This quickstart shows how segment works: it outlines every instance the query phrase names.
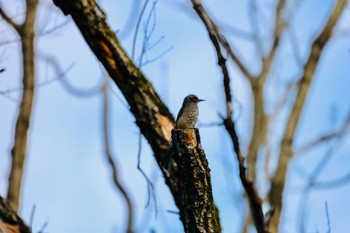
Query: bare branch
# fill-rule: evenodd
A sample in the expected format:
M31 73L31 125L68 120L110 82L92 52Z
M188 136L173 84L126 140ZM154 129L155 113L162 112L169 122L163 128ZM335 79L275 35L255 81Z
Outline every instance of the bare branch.
M234 51L233 50L231 46L226 39L222 34L218 33L218 39L221 44L225 49L231 58L238 67L239 69L247 79L251 82L253 81L255 77L254 77L241 61Z
M276 104L272 112L269 116L269 121L270 123L274 121L277 115L285 104L290 96L290 95L292 91L297 85L299 82L299 80L293 80L287 85L286 89L283 94L282 96Z
M154 187L152 182L147 175L143 170L141 167L141 162L142 144L142 135L140 131L139 138L139 143L138 148L139 146L137 157L137 168L143 176L145 178L147 185L148 197L147 202L145 207L148 207L150 203L151 197L154 202L155 208L155 215L157 216L158 209L157 206L157 200L155 194Z
M325 205L325 213L327 222L327 226L328 228L326 233L331 233L331 228L330 219L328 206L328 202L326 200Z
M68 19L61 23L50 28L45 30L45 28L44 28L40 31L36 34L39 36L45 36L50 34L63 28L68 25L71 21L72 20Z
M108 83L108 79L106 76L105 86L104 84L103 93L103 130L105 153L106 157L111 169L112 169L112 175L113 181L116 187L121 194L127 206L127 233L132 233L133 231L133 219L134 215L133 212L133 208L131 200L126 190L120 181L116 162L114 158L113 157L112 152L110 147L109 130L109 111L108 88L107 81Z
M34 96L35 78L34 51L34 29L36 13L38 2L38 0L27 0L27 6L26 21L23 25L22 32L20 33L22 44L22 54L23 76L22 80L23 84L23 93L18 116L15 128L15 136L13 148L11 152L12 156L12 160L10 174L8 180L9 184L7 194L7 199L14 210L18 211L24 165L26 156L27 139L27 135L30 123L33 101Z
M262 87L264 84L267 78L278 48L279 47L280 39L282 33L284 29L284 24L282 20L282 12L285 7L286 1L284 0L279 0L276 8L275 21L275 26L273 38L272 47L267 57L264 57L262 61L263 63L263 67L259 77L260 80L257 80L259 86Z
M303 66L303 63L301 55L299 51L299 47L297 39L295 35L295 32L291 24L288 25L289 32L288 34L290 39L292 50L295 60L299 66Z
M263 58L263 48L260 34L258 25L259 25L257 17L257 11L258 13L257 5L257 1L255 0L249 0L249 14L250 24L252 28L254 37L255 45L261 58Z
M314 187L315 182L317 182L317 178L326 167L331 159L335 154L336 150L340 149L341 138L337 138L339 139L330 147L327 150L323 156L318 162L315 167L308 176L308 177L303 178L306 179L306 183L301 191L305 194L303 194L303 198L300 198L299 205L299 224L300 232L305 232L305 218L307 205L310 192Z
M21 29L22 25L20 25L14 22L12 18L8 16L6 12L4 11L2 6L1 5L0 3L0 16L11 26L20 34Z
M197 125L198 128L202 128L203 126L203 128L210 127L219 127L224 125L223 122L218 122L204 123L198 122Z
M238 138L236 132L234 123L232 120L232 101L231 90L229 85L230 81L228 70L226 64L226 60L223 56L221 52L220 43L224 44L223 46L228 49L231 48L225 38L221 35L220 35L216 26L210 18L199 0L191 0L195 10L205 25L208 32L211 40L215 48L218 59L218 63L222 70L223 76L226 100L227 112L227 116L223 119L225 127L231 138L237 158L239 166L239 173L241 181L247 195L251 212L252 213L257 232L261 233L264 232L268 232L268 230L265 226L264 217L262 209L262 202L255 187L253 182L247 179L246 173L246 169L244 165L244 159L241 153Z
M246 174L246 169L244 165L244 158L241 152L237 134L235 128L234 122L230 119L226 118L228 119L224 119L224 124L226 129L230 136L234 146L234 150L236 154L239 167L239 174L240 178L248 199L251 213L258 233L267 233L270 231L265 223L264 215L262 208L262 201L255 186L253 182L249 180Z
M65 89L67 91L71 94L80 97L91 97L101 93L104 81L103 77L102 82L88 89L77 88L72 85L67 77L68 71L73 68L74 64L71 64L67 69L63 70L59 62L53 55L42 52L38 52L38 57L49 63L54 70L58 75L57 77L60 82ZM57 79L52 79L51 82L56 80Z
M333 139L335 138L342 137L348 130L350 126L350 114L347 119L341 128L335 131L321 136L322 137L317 138L306 144L294 150L294 155L304 153L304 152L313 148L316 146L320 145L320 144Z
M214 40L219 42L220 43L214 42L218 45L214 45L216 50L220 50L220 46L219 43L223 46L242 73L249 79L253 79L253 77L248 70L241 62L237 55L236 55L224 36L220 33L217 26L211 19L199 0L192 0L192 3L194 8L201 19L204 23L206 27L210 37L212 41ZM226 59L222 58L222 62ZM219 60L219 64L221 67L220 62L220 58Z
M337 187L350 183L350 172L348 172L348 173L342 176L342 177L327 181L320 181L314 182L313 187L315 189L328 189Z
M65 78L67 74L74 66L74 64L69 65L66 69L62 70L61 69L57 70L57 72L59 71L55 77L49 80L46 80L35 85L35 90L48 85L56 81L58 81L61 79ZM0 90L0 95L4 95L5 97L9 97L9 93L10 94L14 92L24 91L24 87L16 87L14 88L10 88L6 90ZM17 101L16 99L15 101Z
M270 51L266 57L262 57L262 69L260 73L257 78L250 80L253 95L254 105L253 133L248 146L247 160L248 168L248 176L250 180L255 180L256 176L256 166L258 155L258 151L262 144L266 142L266 138L268 130L268 118L265 112L264 105L264 86L268 76L271 71L272 64L279 46L280 39L284 26L282 20L282 12L285 7L285 0L279 0L277 4L275 16L275 30L274 28L272 47Z
M136 42L139 29L142 19L144 13L146 8L149 1L150 0L146 0L143 6L139 17L137 22L134 35L133 39L132 48L131 58L133 59L135 58Z
M217 27L211 19L205 10L200 1L201 0L192 0L192 3L195 10L205 25L208 32L213 45L214 45L216 51L218 62L218 64L221 68L223 76L223 80L226 100L226 114L227 118L231 119L233 110L232 109L232 100L230 84L230 79L228 69L226 65L226 60L222 54L219 41L220 34L219 33Z
M219 27L228 33L236 37L247 41L251 41L254 40L254 35L251 34L251 33L241 29L233 26L222 21L213 19L218 23L216 24L221 26Z

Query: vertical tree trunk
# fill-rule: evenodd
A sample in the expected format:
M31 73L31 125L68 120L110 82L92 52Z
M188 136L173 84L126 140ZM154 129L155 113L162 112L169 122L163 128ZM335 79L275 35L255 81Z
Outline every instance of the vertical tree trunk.
M178 175L181 181L181 191L180 201L181 205L180 210L180 216L184 224L185 232L192 233L214 233L221 232L221 229L218 212L213 200L210 175L210 171L206 157L201 145L199 133L198 129L183 129L185 130L174 129L172 132L172 140L169 152L173 160L170 167L170 173Z

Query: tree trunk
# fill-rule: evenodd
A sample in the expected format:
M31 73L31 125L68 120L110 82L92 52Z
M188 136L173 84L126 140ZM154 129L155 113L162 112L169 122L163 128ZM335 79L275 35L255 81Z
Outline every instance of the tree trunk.
M181 181L180 210L180 216L183 222L184 222L185 232L192 233L212 233L221 232L221 228L219 220L218 211L213 200L210 175L210 171L206 157L201 145L199 133L198 129L174 129L172 132L172 141L168 153L172 159L170 169L169 168L170 175L177 175Z

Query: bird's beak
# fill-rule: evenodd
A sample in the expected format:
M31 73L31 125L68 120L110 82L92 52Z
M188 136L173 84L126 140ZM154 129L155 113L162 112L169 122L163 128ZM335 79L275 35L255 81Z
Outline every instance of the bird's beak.
M198 102L206 101L204 99L199 99Z

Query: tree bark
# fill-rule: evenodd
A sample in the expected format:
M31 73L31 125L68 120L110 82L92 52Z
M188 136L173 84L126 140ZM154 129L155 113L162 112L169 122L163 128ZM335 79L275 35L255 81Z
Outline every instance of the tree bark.
M210 171L206 157L201 145L199 133L198 129L174 129L172 132L172 141L169 150L169 154L173 160L169 170L171 175L176 174L181 180L181 190L183 190L180 197L180 215L185 227L185 232L192 233L207 233L221 232L221 229L218 212L213 200L210 175Z
M1 197L0 198L0 233L31 233L30 229L16 213L13 209L12 210L7 202Z

